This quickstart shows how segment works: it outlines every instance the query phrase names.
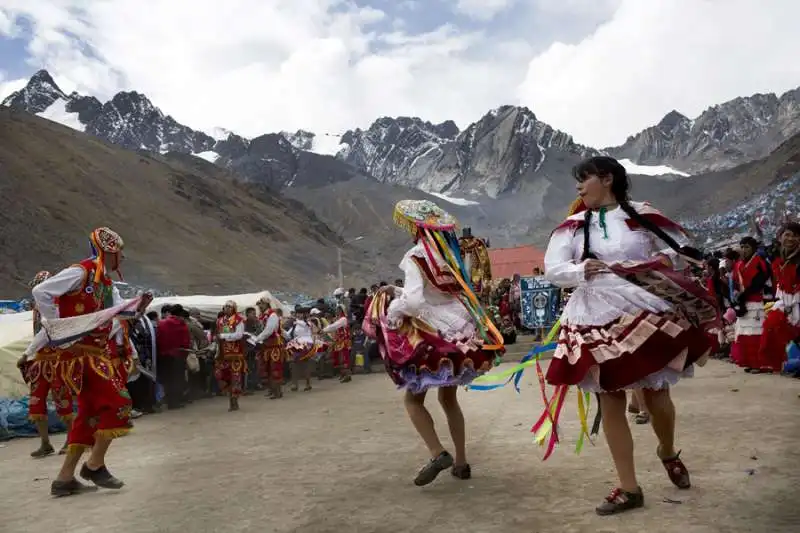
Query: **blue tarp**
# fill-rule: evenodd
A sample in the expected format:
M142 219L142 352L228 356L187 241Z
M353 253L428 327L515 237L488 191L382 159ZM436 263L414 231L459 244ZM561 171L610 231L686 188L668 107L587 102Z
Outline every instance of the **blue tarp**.
M29 437L38 435L35 427L28 419L28 396L21 399L4 399L0 398L0 441L18 437ZM62 432L66 430L65 426L58 417L52 404L48 401L48 424L50 433L55 433Z

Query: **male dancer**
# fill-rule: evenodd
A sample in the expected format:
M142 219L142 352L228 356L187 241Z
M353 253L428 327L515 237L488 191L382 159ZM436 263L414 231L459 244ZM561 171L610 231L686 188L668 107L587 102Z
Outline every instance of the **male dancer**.
M119 489L125 484L110 473L105 464L105 457L112 440L128 433L128 421L132 402L125 386L109 358L109 338L112 326L110 322L85 334L69 347L58 350L60 376L78 399L78 411L67 438L68 450L61 469L51 486L51 494L58 497L96 490L96 487L83 485L75 477L75 471L84 451L90 449L90 456L81 468L80 475L98 487ZM34 287L32 292L39 314L47 321L87 315L124 303L109 276L110 271L119 272L123 242L120 236L108 228L100 227L90 234L93 256L65 269ZM152 299L152 295L146 294L141 297L136 311L141 314ZM35 339L28 351L37 344Z
M280 324L280 318L279 313L272 309L268 299L262 298L257 303L260 313L259 319L264 326L260 334L256 337L255 342L260 348L260 357L267 376L270 389L268 395L270 399L277 399L283 397L284 362L287 356Z
M68 432L74 417L72 396L59 375L58 362L58 352L50 347L46 347L36 352L34 360L29 362L27 355L23 354L18 363L30 387L29 418L36 426L40 439L40 447L31 453L31 457L40 458L53 454L55 451L49 439L47 400L48 393L51 394L58 415L66 425ZM52 276L46 271L40 271L29 284L32 289ZM38 333L41 328L41 320L38 310L34 304L33 313L33 325L34 335ZM59 454L65 454L67 449L66 441Z
M231 300L224 305L223 314L217 321L217 340L219 348L217 358L216 376L221 390L229 393L229 411L235 411L239 410L238 400L242 393L244 375L248 372L243 344L244 330L244 319L237 311L237 304Z

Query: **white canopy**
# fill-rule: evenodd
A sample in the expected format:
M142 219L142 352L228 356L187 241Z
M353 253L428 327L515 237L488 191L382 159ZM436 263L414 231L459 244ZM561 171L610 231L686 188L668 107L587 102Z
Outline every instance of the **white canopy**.
M179 304L187 310L194 309L199 310L203 319L211 321L216 320L217 316L227 301L232 300L236 303L240 314L248 307L256 307L256 303L262 298L266 298L273 309L283 309L284 313L290 313L292 308L283 303L272 295L268 290L256 293L221 296L198 295L190 296L162 297L154 299L147 311L153 311L160 312L163 306L169 304Z

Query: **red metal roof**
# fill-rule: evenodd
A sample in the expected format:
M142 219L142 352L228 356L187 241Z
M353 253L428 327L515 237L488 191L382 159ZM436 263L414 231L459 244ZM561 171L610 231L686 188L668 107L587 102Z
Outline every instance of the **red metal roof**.
M493 279L512 278L514 274L519 274L522 276L528 276L533 274L533 270L536 266L544 270L544 252L531 245L526 245L510 248L489 248L488 252L490 259Z

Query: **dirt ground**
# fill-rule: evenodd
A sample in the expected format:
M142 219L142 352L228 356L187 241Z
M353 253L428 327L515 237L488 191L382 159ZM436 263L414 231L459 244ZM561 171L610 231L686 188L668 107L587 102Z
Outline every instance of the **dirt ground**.
M126 488L58 500L49 498L49 484L60 464L59 458L29 459L35 440L15 440L0 447L0 532L7 533L68 531L72 533L109 532L394 532L417 531L456 532L693 532L800 531L800 380L764 375L748 376L726 363L712 362L674 389L683 458L692 472L693 488L684 492L672 487L655 455L656 442L648 426L633 426L640 480L645 491L646 508L615 517L598 518L592 510L616 479L602 438L577 457L572 451L577 433L574 393L563 429L567 441L543 464L540 450L532 443L529 428L540 411L541 401L533 373L527 376L521 396L509 390L461 393L468 424L468 450L474 478L464 482L446 475L422 490L411 483L416 472L427 457L405 414L399 396L385 375L357 376L351 384L319 381L311 393L291 393L283 401L269 401L260 395L242 398L242 411L228 414L224 398L202 401L184 410L140 418L133 433L113 445L108 461L113 472L127 482ZM447 427L433 397L429 402L441 432ZM61 445L64 436L54 436L54 445Z

